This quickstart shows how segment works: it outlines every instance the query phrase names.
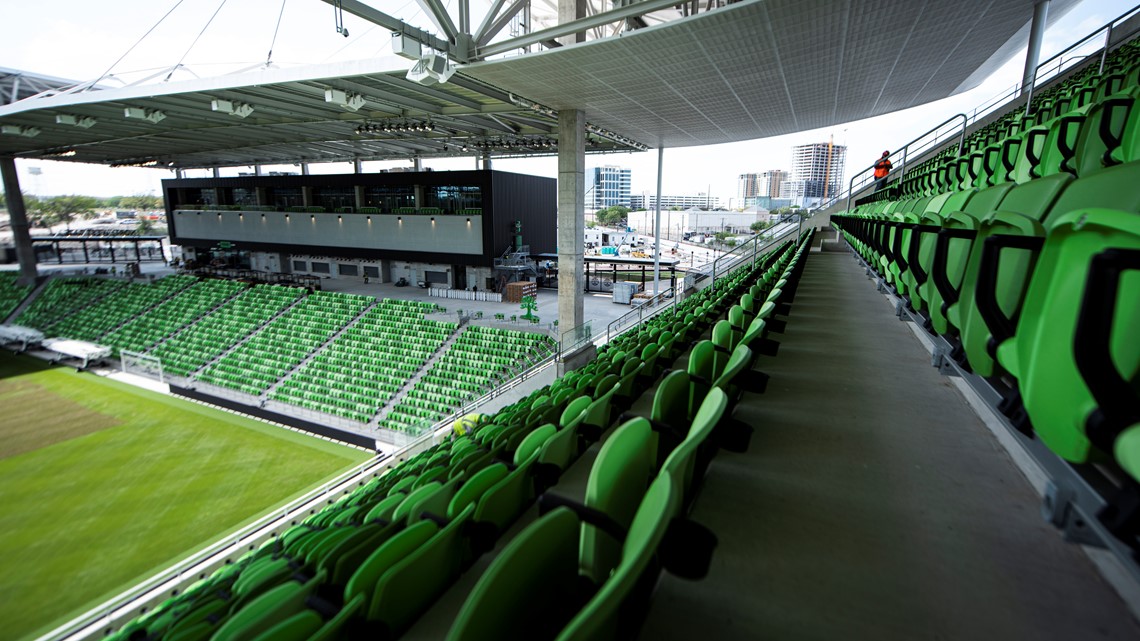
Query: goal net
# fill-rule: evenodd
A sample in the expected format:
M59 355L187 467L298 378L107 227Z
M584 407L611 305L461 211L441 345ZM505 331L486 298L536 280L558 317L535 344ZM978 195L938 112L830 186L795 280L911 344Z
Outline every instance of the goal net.
M165 382L164 379L162 363L158 357L130 351L124 350L120 353L123 372L138 375L156 380L161 383Z

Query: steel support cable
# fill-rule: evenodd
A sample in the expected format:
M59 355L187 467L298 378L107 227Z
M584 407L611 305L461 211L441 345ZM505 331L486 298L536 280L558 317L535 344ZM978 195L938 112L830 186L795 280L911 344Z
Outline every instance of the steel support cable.
M182 4L183 0L177 0L173 7L169 10L149 29L117 60L91 84L93 86L107 76L113 68L117 65L132 51L177 8Z

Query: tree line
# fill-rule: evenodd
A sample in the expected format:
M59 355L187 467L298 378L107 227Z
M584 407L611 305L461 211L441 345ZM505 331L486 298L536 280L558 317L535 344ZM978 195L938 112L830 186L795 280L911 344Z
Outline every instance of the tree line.
M96 210L105 209L133 210L137 211L150 210L160 210L164 208L163 197L150 195L118 196L100 198L78 195L64 195L41 198L30 194L23 194L26 213L30 225L38 227L49 227L60 224L68 224L72 221L91 218L96 215Z

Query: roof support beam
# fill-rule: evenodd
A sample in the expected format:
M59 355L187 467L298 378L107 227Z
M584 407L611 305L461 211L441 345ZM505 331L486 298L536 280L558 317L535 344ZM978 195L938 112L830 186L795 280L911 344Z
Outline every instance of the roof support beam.
M476 39L478 46L482 46L486 44L505 27L508 25L515 15L525 7L529 0L515 0L497 19L476 35Z
M505 3L506 0L493 0L482 22L478 28L473 34L475 40L480 41L483 35L489 27L494 21L499 11Z
M420 6L432 18L434 23L447 35L449 39L455 39L459 33L446 8L437 0L416 0Z
M505 53L550 39L575 34L613 22L643 15L655 11L670 8L677 4L677 0L645 0L627 6L593 15L588 17L530 33L526 35L481 47L477 51L477 58L481 59L498 54Z
M345 11L372 23L383 27L392 32L404 33L433 48L440 51L449 51L450 43L446 40L415 27L365 4L357 0L322 0L327 3L338 5Z

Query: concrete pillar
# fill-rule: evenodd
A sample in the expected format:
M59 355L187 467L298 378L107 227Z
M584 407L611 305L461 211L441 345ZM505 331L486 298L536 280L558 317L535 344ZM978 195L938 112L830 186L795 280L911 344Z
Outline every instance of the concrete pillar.
M259 164L255 164L254 167L254 172L255 176L261 176L262 174L262 166Z
M1020 95L1024 95L1031 90L1039 60L1040 49L1045 30L1048 11L1050 0L1035 0L1034 5L1024 70Z
M654 295L659 294L660 274L660 257L662 249L661 218L661 201L663 169L663 159L664 145L659 147L657 174L657 199L655 211L654 236L655 241L654 264L654 286L653 291Z
M353 161L354 173L359 174L364 173L361 160L358 159Z
M212 177L215 178L220 178L220 168L216 167L215 167L213 168L212 169Z
M6 201L20 272L18 283L22 285L32 285L38 274L35 256L31 240L24 202L13 157L0 157L0 173L5 193Z
M490 153L485 153L482 158L482 169L488 170L492 169L492 164L491 157Z
M419 172L423 170L422 165L422 161L420 157L417 156L413 158L413 167L416 172Z
M361 185L357 185L354 187L355 203L355 211L359 212L361 208L365 206L365 187Z
M300 167L301 169L301 175L309 175L309 167L308 163L301 163Z
M586 0L558 0L558 24L563 24L586 17ZM585 32L559 37L558 40L563 46L585 41Z
M558 279L558 310L559 332L564 333L583 324L583 293L585 282L584 268L585 192L585 116L581 110L565 110L559 112L557 245L559 274Z

